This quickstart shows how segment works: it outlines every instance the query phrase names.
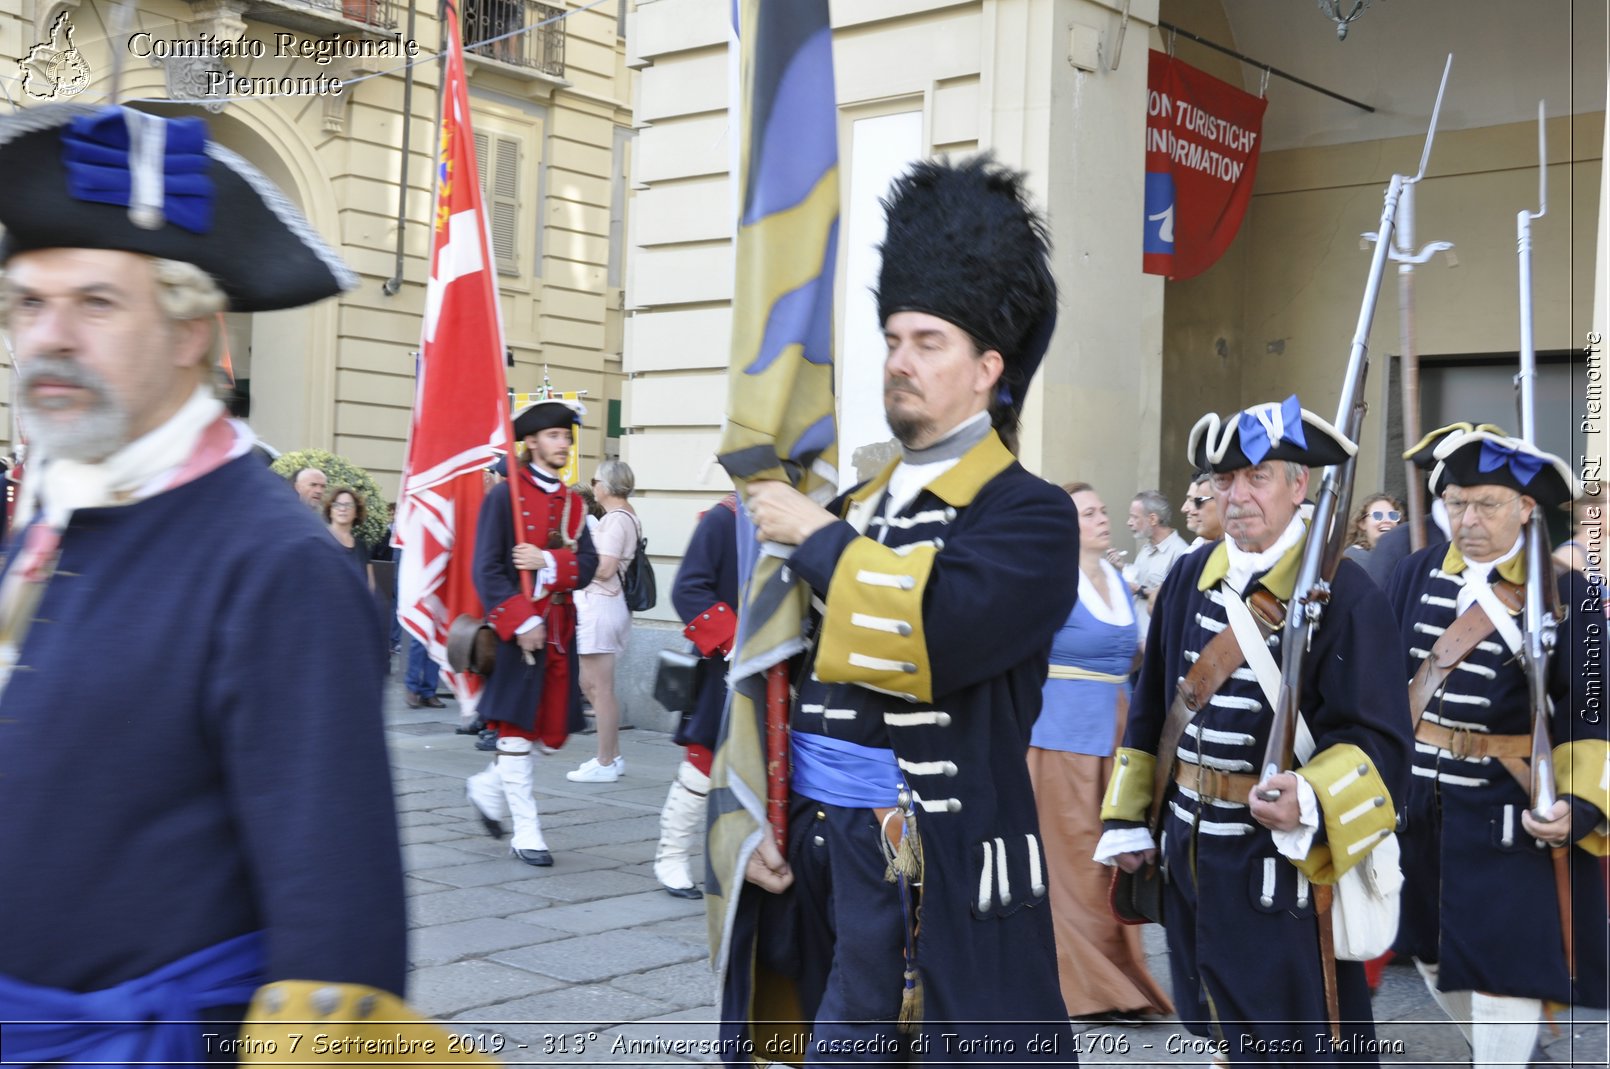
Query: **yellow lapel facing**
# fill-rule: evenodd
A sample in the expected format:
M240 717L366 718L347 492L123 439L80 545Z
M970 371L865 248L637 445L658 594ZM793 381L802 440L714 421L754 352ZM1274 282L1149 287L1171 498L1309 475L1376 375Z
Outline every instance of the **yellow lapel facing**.
M1289 600L1294 589L1296 576L1307 536L1305 523L1305 537L1287 550L1271 569L1259 580L1259 584L1283 601ZM1221 541L1214 549L1204 567L1197 584L1200 591L1207 591L1219 584L1227 575L1229 568L1229 556L1226 542Z

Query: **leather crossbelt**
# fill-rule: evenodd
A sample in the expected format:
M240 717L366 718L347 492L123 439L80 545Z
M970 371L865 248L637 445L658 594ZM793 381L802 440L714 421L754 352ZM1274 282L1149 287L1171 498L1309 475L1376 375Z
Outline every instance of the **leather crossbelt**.
M1260 780L1256 775L1244 773L1234 773L1179 761L1175 766L1174 783L1192 791L1205 800L1216 800L1245 805L1249 794Z
M1416 726L1448 677L1473 649L1494 630L1494 623L1478 604L1471 604L1436 640L1427 659L1423 661L1409 685L1409 696L1411 716ZM1517 610L1524 602L1524 587L1502 579L1493 585L1493 592L1501 603L1512 610Z
M1496 735L1459 728L1453 728L1420 720L1415 731L1415 740L1430 745L1434 745L1450 753L1456 758L1466 760L1496 759L1525 791L1530 791L1530 773L1527 761L1531 755L1531 738L1526 735Z

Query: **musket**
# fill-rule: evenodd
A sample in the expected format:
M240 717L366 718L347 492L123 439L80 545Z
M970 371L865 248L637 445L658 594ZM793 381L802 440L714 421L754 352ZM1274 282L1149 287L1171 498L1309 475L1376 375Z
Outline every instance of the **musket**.
M1521 661L1527 679L1531 724L1531 779L1530 806L1536 820L1547 821L1557 798L1549 723L1554 709L1547 688L1548 665L1557 643L1557 630L1561 615L1551 559L1548 532L1541 505L1534 505L1525 538L1526 580L1523 613ZM1544 101L1538 101L1539 208L1535 213L1522 209L1517 215L1517 246L1519 266L1520 369L1515 378L1522 441L1536 447L1536 360L1533 335L1531 262L1531 222L1546 215L1546 134ZM1571 901L1567 845L1551 848L1568 974L1575 978Z
M1281 678L1269 737L1261 766L1260 784L1295 766L1294 750L1304 662L1331 595L1331 582L1344 554L1357 455L1324 470L1319 495L1283 625ZM1424 178L1453 57L1448 54L1417 173L1410 178L1394 173L1388 187L1334 424L1349 441L1357 441L1366 407L1362 395L1368 367L1368 340L1387 259L1393 243L1393 226L1403 191ZM1335 974L1333 933L1329 914L1332 890L1328 885L1314 885L1314 898L1321 950L1323 985L1332 1039L1340 1040L1339 997ZM1279 798L1279 790L1259 790L1265 801Z
M1283 628L1281 680L1270 734L1261 766L1260 783L1293 767L1296 720L1300 706L1303 663L1330 596L1330 583L1345 551L1356 461L1352 456L1343 463L1326 467ZM1362 395L1368 367L1368 340L1387 259L1392 246L1395 219L1403 191L1424 178L1453 57L1448 55L1418 170L1411 178L1394 173L1387 189L1362 303L1352 342L1335 425L1349 441L1357 441L1366 407ZM1269 791L1263 796L1271 801L1279 792Z

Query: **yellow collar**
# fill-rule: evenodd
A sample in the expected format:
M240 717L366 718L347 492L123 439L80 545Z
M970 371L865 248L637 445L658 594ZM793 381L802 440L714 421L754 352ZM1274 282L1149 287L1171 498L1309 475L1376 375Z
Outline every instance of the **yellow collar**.
M1523 546L1521 551L1515 553L1506 560L1497 565L1495 570L1500 577L1516 585L1524 585L1526 580L1526 554ZM1441 567L1442 571L1450 575L1462 573L1467 568L1468 563L1454 543L1450 542Z
M1296 576L1307 537L1306 532L1304 538L1298 540L1257 582L1283 602L1289 600L1294 590ZM1198 589L1205 592L1224 580L1229 568L1229 556L1225 541L1221 541L1214 548L1198 580Z
M992 429L988 435L967 451L953 466L930 482L924 489L954 507L964 507L970 504L984 485L1014 463L1016 459L1001 441L997 433ZM873 478L848 496L846 504L864 502L883 490L900 461L897 457Z

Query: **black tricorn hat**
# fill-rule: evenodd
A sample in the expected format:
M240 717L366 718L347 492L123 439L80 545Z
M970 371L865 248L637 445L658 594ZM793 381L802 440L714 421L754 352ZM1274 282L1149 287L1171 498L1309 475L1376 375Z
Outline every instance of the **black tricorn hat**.
M1220 473L1251 467L1266 460L1292 461L1308 467L1321 467L1341 463L1356 452L1357 446L1324 419L1303 408L1295 394L1283 401L1254 405L1223 418L1214 412L1204 415L1191 430L1187 447L1189 462L1199 469Z
M1049 237L1045 223L1030 204L1022 174L998 165L987 152L955 165L943 160L920 161L894 183L886 200L887 228L876 295L880 323L905 310L941 317L966 331L982 346L1002 354L1001 400L1020 410L1029 384L1049 344L1056 320L1057 291L1049 260Z
M210 140L205 122L197 118L166 118L118 106L51 104L0 117L0 223L5 229L0 264L21 252L54 247L119 250L190 263L211 274L228 297L231 310L248 312L290 308L324 299L357 286L357 277L284 194L241 157Z
M1403 453L1403 459L1410 461L1417 467L1427 472L1435 467L1437 463L1435 452L1442 442L1454 434L1463 434L1478 430L1491 432L1501 436L1507 436L1505 431L1496 425L1488 423L1474 425L1467 421L1459 421L1428 432L1420 441Z
M580 403L556 398L544 398L527 405L513 416L513 431L516 441L546 429L561 428L572 428L579 425L586 409Z
M1470 487L1482 485L1503 486L1530 497L1546 509L1568 504L1579 494L1580 489L1567 464L1560 458L1522 440L1479 428L1447 437L1434 451L1438 463L1430 477L1432 492L1439 496L1451 486Z

